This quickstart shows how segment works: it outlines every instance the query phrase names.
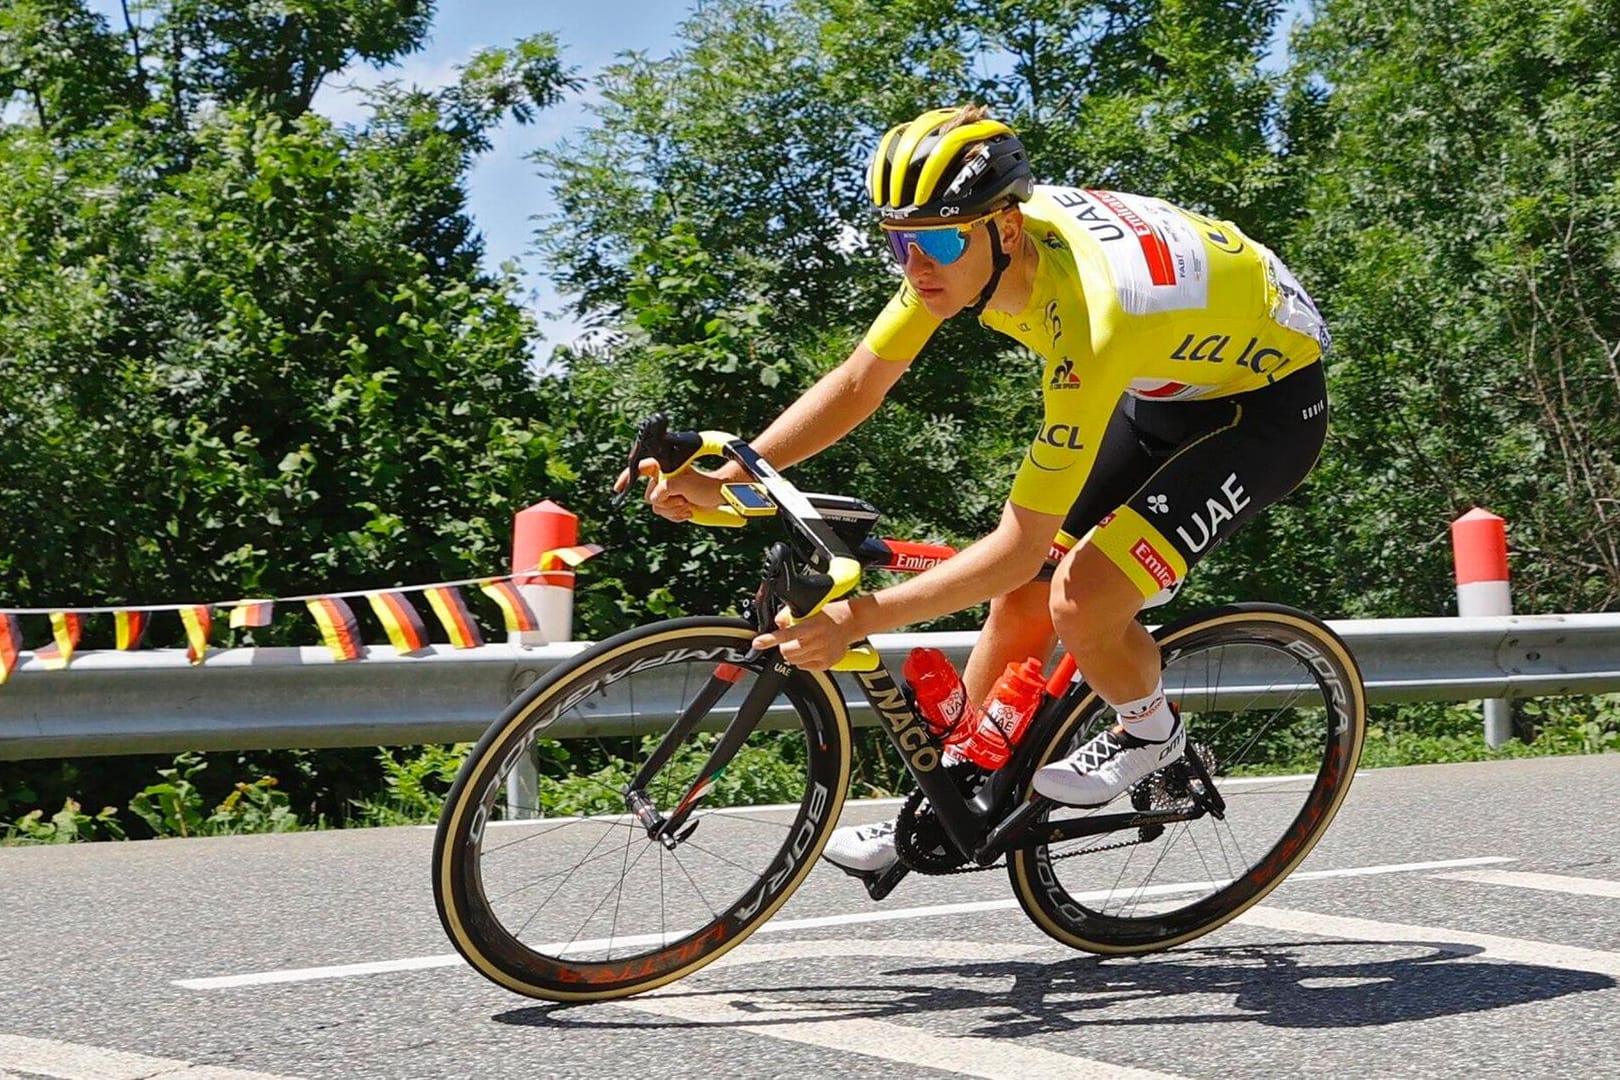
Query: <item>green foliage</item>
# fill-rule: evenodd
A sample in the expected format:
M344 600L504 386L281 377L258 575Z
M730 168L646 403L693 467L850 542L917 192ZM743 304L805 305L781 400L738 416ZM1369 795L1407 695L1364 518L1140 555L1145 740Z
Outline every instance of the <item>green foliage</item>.
M139 791L129 803L130 810L146 823L156 837L189 837L298 831L301 827L285 793L277 790L277 779L265 775L252 782L238 782L222 802L209 809L194 779L207 768L207 763L194 753L176 756L172 767L157 769L162 780Z
M1451 584L1445 573L1447 524L1472 505L1485 505L1510 520L1515 596L1521 610L1580 610L1613 606L1620 593L1615 507L1620 488L1620 374L1613 365L1620 324L1617 300L1620 149L1620 21L1612 3L1329 0L1298 44L1296 80L1308 161L1311 229L1299 232L1292 262L1326 305L1338 344L1332 374L1333 435L1311 493L1313 513L1295 518L1276 554L1334 596L1345 614L1440 614L1451 607ZM1311 539L1306 559L1293 557L1293 538L1329 518L1340 523L1333 556Z
M1372 714L1361 766L1376 767L1610 752L1620 750L1620 695L1601 695L1596 697L1527 699L1514 704L1520 736L1495 749L1486 747L1482 733L1482 716L1478 704L1452 705L1433 704L1375 707Z
M0 539L0 601L20 605L154 602L317 591L466 576L503 562L511 513L567 477L530 362L535 325L517 300L515 277L480 272L481 242L464 212L466 173L503 116L526 122L580 85L549 34L475 53L449 88L425 92L389 84L374 94L371 121L339 130L307 108L324 77L358 58L382 65L421 46L433 6L412 0L280 4L272 14L204 0L143 4L120 34L73 0L26 0L0 11L0 100L17 99L0 128L0 156L8 176L0 207L9 242L0 254L0 516L12 524ZM296 612L254 637L259 644L311 639ZM160 619L148 644L178 644L178 625Z
M624 812L624 792L639 765L657 744L657 736L620 746L603 742L539 740L540 802L547 816ZM383 798L357 800L354 822L363 825L431 824L437 821L449 789L471 749L471 743L379 751L385 774ZM761 737L744 746L704 799L706 806L715 807L797 801L804 791L804 757L802 737L786 733ZM701 735L681 747L664 772L665 777L690 777L704 763L716 737Z
M376 756L383 768L383 790L380 797L354 800L355 812L352 823L364 826L431 824L437 821L449 789L472 747L470 743L447 745L426 745L419 748L380 748Z
M803 734L785 731L776 735L758 736L743 746L704 796L703 805L712 808L800 801L805 791L805 760ZM544 779L540 784L541 804L546 815L623 813L625 792L639 764L658 745L658 735L641 739L633 758L610 755L597 768ZM697 775L719 736L699 734L681 745L660 776L684 778ZM661 791L659 797L669 802L679 798L681 791Z
M122 840L128 838L117 817L116 807L107 806L94 815L83 814L79 803L70 798L65 800L61 809L46 821L43 810L35 809L10 822L0 821L0 846L15 846L27 844L54 844L95 840L99 838Z
M92 596L130 600L262 594L416 580L500 563L509 515L546 482L552 439L526 361L527 318L506 295L509 283L455 280L399 233L401 200L365 181L366 162L388 163L392 154L345 153L341 136L314 117L290 125L235 112L218 120L210 145L184 175L103 211L123 250L110 255L80 253L63 233L76 198L116 179L102 170L64 192L44 158L7 188L15 205L40 206L39 255L27 260L0 303L0 366L9 377L0 393L16 468L0 486L8 518L35 522L16 598L60 602Z
M0 7L0 101L21 100L32 123L42 131L74 131L95 123L110 111L137 108L144 104L138 72L129 65L115 36L108 32L105 22L76 0L12 0Z

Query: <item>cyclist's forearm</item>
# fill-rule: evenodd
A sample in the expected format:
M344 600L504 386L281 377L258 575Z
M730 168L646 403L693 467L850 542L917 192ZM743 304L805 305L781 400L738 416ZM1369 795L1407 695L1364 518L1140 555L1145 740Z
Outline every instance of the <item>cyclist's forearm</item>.
M997 529L952 558L904 583L857 598L853 606L862 635L885 632L960 610L1004 594L1029 582L1039 572L1050 546L1050 539L1062 525L1062 516L1040 515L1016 509L1009 504Z
M780 470L803 461L833 445L874 413L906 365L896 364L891 371L880 365L888 365L860 349L848 360L825 375L778 416L760 435L750 441L753 448ZM716 473L729 481L745 479L740 467L729 463Z

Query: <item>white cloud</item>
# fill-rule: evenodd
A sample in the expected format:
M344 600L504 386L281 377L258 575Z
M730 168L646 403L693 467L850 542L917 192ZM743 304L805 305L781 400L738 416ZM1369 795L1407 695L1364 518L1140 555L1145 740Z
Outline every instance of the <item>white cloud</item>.
M459 68L465 65L477 50L470 49L455 57L432 57L422 54L411 55L402 63L391 64L379 69L364 61L353 61L341 71L325 79L312 104L313 110L338 124L359 124L369 119L364 93L390 81L431 89L443 88L457 82Z

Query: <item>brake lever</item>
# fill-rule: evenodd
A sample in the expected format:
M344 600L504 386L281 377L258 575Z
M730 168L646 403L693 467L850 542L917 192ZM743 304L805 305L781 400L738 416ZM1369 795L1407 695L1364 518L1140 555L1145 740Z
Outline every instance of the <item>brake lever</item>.
M611 505L615 510L621 508L628 499L633 485L638 477L638 468L640 461L647 457L659 457L667 434L669 420L667 414L655 413L640 424L630 449L627 470L630 477L624 489L613 493Z

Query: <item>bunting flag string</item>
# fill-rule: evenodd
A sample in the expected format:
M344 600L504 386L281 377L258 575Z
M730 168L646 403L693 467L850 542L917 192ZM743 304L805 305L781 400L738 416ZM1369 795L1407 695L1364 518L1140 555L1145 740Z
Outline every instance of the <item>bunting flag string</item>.
M0 612L0 685L4 685L15 666L21 647L20 621L17 616L6 612Z
M149 613L142 610L115 611L115 633L116 649L125 651L138 649L143 638L149 619Z
M538 630L538 618L519 583L535 582L537 574L575 568L604 550L600 545L588 544L545 551L536 562L513 573L420 585L283 597L250 598L214 603L145 604L140 607L0 608L0 686L11 677L25 649L21 616L49 616L53 639L34 651L34 658L51 670L66 668L79 648L87 616L113 615L115 648L127 651L140 649L155 613L177 612L185 628L187 659L195 666L207 660L215 610L227 611L231 629L250 629L270 626L276 605L302 602L310 612L335 660L346 661L362 657L365 647L349 598L364 597L398 653L410 654L430 647L429 635L423 617L406 594L422 592L454 649L476 648L485 641L460 589L474 585L499 608L507 632Z
M342 662L358 659L362 655L363 647L354 613L345 601L335 596L306 601L306 605L320 628L324 642L337 662Z
M426 628L419 614L402 592L395 591L371 595L369 599L372 609L383 626L398 654L408 654L425 648L428 642Z
M556 561L575 566L604 550L600 545L579 545L568 549L555 549L542 553L535 566L523 568L512 573L496 576L501 580L532 577L539 572L558 569ZM423 591L432 588L476 586L492 578L484 576L415 586L396 586L385 589L358 590L269 598L274 603L304 602L329 596L344 598L367 597L389 591ZM149 612L182 611L199 605L192 603L142 604L142 610ZM59 608L0 608L0 612L16 615L45 615L65 609ZM127 607L83 606L70 609L80 615L113 614ZM247 601L210 603L208 607L230 607Z
M79 614L72 611L50 613L53 636L52 642L36 652L35 656L47 669L57 670L67 667L73 656L81 636L82 622Z

